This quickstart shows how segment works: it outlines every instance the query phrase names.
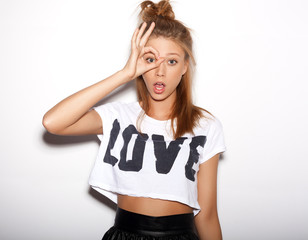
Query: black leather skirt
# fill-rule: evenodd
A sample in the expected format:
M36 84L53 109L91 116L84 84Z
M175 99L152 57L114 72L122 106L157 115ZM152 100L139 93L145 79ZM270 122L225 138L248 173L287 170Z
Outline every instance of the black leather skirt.
M193 213L175 215L155 217L144 215L139 214L131 212L118 208L116 213L115 222L114 226L109 229L105 234L102 240L126 240L124 239L136 240L198 240L198 238L194 231L194 217Z

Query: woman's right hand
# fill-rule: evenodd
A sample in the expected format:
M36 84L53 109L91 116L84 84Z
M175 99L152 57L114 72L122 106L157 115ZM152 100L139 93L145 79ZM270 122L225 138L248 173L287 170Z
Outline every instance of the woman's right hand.
M164 60L162 57L161 59L157 50L150 46L145 46L155 26L155 22L152 22L149 28L143 36L145 29L147 24L144 22L141 27L136 29L132 37L131 42L131 53L129 58L125 66L122 71L128 76L131 81L146 72L150 70L158 67ZM148 53L152 53L155 57L155 61L151 63L142 57Z
M79 135L103 133L102 121L99 115L94 111L89 111L90 108L115 89L124 83L134 79L146 72L157 67L162 63L164 59L159 57L158 51L149 46L145 46L155 26L153 22L143 36L146 27L146 23L144 23L141 28L136 30L133 35L131 43L131 54L124 68L120 71L103 80L84 89L68 97L60 102L52 108L44 115L43 124L48 131L54 134L63 135ZM154 62L147 61L143 58L146 53L150 53L156 58Z

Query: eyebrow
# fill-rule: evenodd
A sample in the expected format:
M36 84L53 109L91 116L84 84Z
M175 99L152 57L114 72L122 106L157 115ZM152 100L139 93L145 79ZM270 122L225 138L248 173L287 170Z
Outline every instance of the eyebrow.
M166 56L175 55L179 57L181 57L179 53L167 53ZM149 52L144 55L150 54L151 55L155 55L153 53Z
M181 56L177 53L169 53L167 54L165 55L174 55Z

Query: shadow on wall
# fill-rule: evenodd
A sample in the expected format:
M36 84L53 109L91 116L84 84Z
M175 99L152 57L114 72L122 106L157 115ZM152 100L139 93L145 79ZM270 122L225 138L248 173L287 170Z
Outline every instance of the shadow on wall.
M51 147L63 147L71 145L80 144L88 142L96 142L99 146L100 142L96 135L73 136L65 136L55 135L50 133L45 130L42 134L42 139L44 143ZM135 80L121 86L95 105L98 106L113 101L117 101L117 96L122 93L126 91L133 91L135 88ZM106 206L114 210L115 211L117 207L115 203L106 197L90 187L89 186L88 192L92 197Z
M54 135L46 131L45 130L42 136L43 140L47 145L55 147L59 146L59 147L82 143L89 142L96 142L99 146L100 142L96 135L76 136L64 136ZM95 199L104 205L113 210L116 211L117 205L112 201L89 186L88 193L90 195Z
M75 136L61 136L52 134L46 131L45 131L42 136L43 140L47 145L58 146L65 145L76 144L81 143L94 141L100 144L100 142L96 135Z
M89 187L88 193L95 199L104 205L115 211L116 211L117 207L117 204L112 201L108 198L103 195L95 190L93 188Z

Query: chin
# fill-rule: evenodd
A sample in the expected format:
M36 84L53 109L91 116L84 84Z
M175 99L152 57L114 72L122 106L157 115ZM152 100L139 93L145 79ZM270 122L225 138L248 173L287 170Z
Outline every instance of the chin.
M160 102L166 100L170 97L170 95L162 94L150 94L152 100Z

